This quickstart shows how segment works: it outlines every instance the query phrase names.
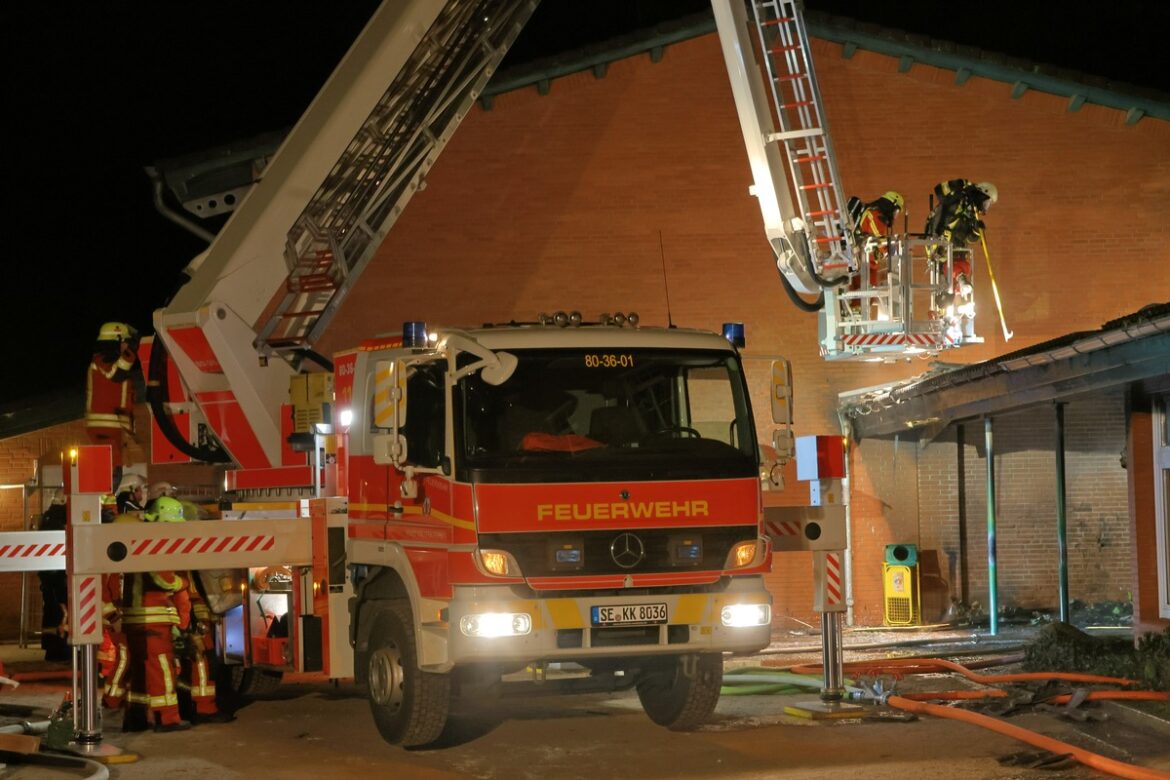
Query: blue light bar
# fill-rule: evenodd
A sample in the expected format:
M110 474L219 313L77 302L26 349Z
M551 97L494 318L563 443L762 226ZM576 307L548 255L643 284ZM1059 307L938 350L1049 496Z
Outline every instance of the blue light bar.
M407 348L426 348L428 344L426 325L425 321L406 321L403 325L403 346Z
M722 335L734 346L742 349L746 345L744 324L739 322L732 322L722 324Z

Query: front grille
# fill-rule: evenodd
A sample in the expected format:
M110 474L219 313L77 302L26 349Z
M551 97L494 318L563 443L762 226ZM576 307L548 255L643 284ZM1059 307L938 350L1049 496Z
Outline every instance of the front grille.
M617 627L589 628L591 647L618 647L659 644L659 626L624 626ZM579 648L584 646L585 629L564 629L557 631L557 647L562 649L567 648ZM667 645L684 644L689 641L690 627L686 625L668 625L667 630Z
M755 525L712 528L626 529L580 532L484 534L480 536L479 546L486 549L501 549L513 554L525 577L653 573L722 570L733 544L757 538ZM627 533L635 535L644 547L644 558L629 568L617 565L611 554L611 546L616 538ZM554 553L566 545L580 546L583 552L580 565L557 564ZM677 545L684 541L700 545L700 555L694 559L680 560L672 556L672 541Z

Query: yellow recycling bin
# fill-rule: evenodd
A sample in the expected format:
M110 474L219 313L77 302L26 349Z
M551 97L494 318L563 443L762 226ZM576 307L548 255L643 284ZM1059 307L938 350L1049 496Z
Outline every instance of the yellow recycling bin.
M913 545L888 545L886 549L886 560L883 564L884 621L888 626L900 626L917 625L921 620L921 601L917 571L917 548Z

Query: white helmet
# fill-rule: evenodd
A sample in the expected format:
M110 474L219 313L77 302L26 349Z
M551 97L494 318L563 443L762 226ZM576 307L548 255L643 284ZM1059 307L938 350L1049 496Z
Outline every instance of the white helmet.
M981 182L975 185L977 189L983 193L986 197L985 201L981 210L985 210L992 205L997 202L998 196L998 192L997 188L993 183L987 182Z
M145 479L140 475L133 473L127 473L122 478L115 493L119 493L141 489L145 491L147 484Z
M148 499L156 499L162 497L174 497L177 492L175 488L171 483L164 481L160 481L151 485L149 490Z

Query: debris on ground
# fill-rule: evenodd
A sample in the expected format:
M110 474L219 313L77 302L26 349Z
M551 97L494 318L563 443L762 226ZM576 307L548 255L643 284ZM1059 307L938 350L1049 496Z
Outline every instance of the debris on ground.
M1128 678L1139 682L1140 687L1152 690L1170 691L1170 627L1159 634L1148 633L1138 639L1136 644L1128 637L1106 636L1093 636L1070 625L1057 622L1043 627L1026 647L1024 668L1033 671L1057 671L1080 672Z

